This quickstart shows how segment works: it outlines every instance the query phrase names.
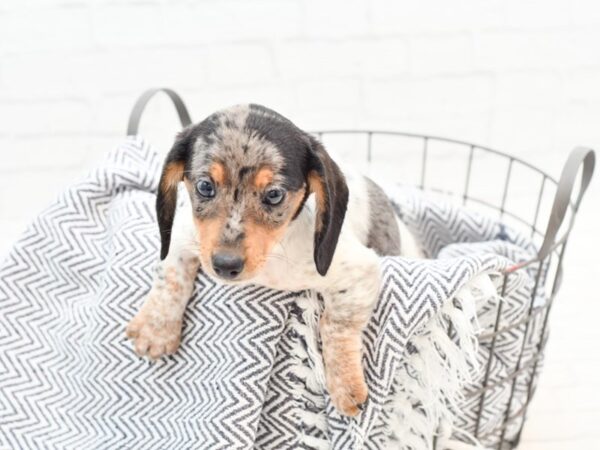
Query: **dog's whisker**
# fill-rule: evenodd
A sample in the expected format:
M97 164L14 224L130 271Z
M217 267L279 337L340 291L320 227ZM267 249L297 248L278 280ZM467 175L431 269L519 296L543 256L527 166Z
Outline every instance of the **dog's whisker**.
M286 259L289 260L291 259L288 256L288 252L286 248L283 244L284 243L279 242L278 244L279 244L283 252Z
M266 259L272 259L286 262L287 263L291 262L291 260L281 255L267 255Z

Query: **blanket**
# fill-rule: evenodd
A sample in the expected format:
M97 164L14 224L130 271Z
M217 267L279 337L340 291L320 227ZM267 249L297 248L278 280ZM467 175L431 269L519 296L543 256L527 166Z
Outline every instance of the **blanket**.
M341 417L331 405L325 388L317 325L323 301L316 292L280 292L253 285L242 287L222 286L200 272L186 314L181 347L176 354L153 363L136 356L123 330L148 293L160 248L154 205L162 159L141 137L130 137L107 157L104 163L62 194L34 220L0 265L0 448L258 448L411 449L432 448L435 439L449 449L457 440L472 441L482 375L490 351L484 338L479 347L476 336L492 323L499 301L507 304L509 322L525 313L532 287L532 276L525 271L512 278L501 299L498 293L499 272L516 262L530 259L536 250L530 242L497 221L427 197L412 190L394 187L390 190L403 220L416 235L432 259L418 260L390 257L381 259L382 287L378 303L364 335L364 367L371 397L359 418ZM501 378L512 370L525 333L516 328L513 341L497 342L491 376ZM507 390L505 385L485 409L478 428L485 432L496 429L506 408Z

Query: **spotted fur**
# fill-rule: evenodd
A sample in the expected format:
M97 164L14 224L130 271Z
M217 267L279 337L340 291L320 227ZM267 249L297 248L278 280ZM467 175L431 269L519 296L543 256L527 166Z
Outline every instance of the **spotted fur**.
M226 252L243 262L243 268L230 279L220 281L231 283L254 283L277 289L290 290L316 289L325 298L325 310L320 323L327 387L333 403L342 414L353 416L358 414L368 395L361 364L361 334L368 321L380 287L379 256L399 253L399 236L411 243L415 242L404 226L398 230L399 224L389 201L376 185L362 176L340 168L317 140L274 111L258 105L240 105L213 114L199 124L186 128L178 137L166 160L157 197L157 215L161 237L161 259L152 289L140 311L128 326L127 333L135 342L136 353L154 358L174 352L179 344L183 314L199 267L212 276L220 279L214 267L216 254ZM204 197L197 190L198 182L208 179L215 187L214 197ZM273 188L284 192L283 200L277 205L266 204L265 196ZM188 193L177 198L177 184L183 182ZM411 245L411 253L404 256L420 256L417 248Z

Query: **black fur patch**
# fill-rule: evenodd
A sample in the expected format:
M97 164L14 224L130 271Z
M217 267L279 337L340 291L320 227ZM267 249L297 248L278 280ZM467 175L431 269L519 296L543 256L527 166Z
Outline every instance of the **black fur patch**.
M238 177L240 181L244 178L245 175L249 173L252 169L251 167L245 166L241 168L238 173Z
M391 202L381 187L370 179L365 177L367 184L367 189L370 207L369 230L367 240L367 247L372 249L380 256L393 256L400 255L400 238L399 231L396 219L396 215Z
M190 134L193 128L186 128L178 135L172 148L166 158L160 180L159 185L156 202L156 207L157 217L161 239L161 252L160 256L161 260L165 259L168 253L171 239L171 234L175 213L177 201L177 186L165 181L170 167L174 164L183 165L184 169L181 178L182 178L189 165L190 149L189 142Z
M292 221L296 219L302 211L308 198L310 194L310 190L309 189L305 189L302 201L300 203L296 211L292 217Z
M320 230L316 230L314 238L314 258L317 270L322 275L326 274L332 261L346 213L349 195L347 184L341 170L329 156L320 142L311 136L311 146L312 152L311 167L320 177L324 195L324 204L322 210L317 211L322 225Z
M270 142L278 149L284 160L283 174L286 181L285 188L294 191L300 189L305 182L308 171L309 148L307 134L294 125L291 121L277 113L263 106L251 104L250 111L245 124L245 128L255 133L262 138Z

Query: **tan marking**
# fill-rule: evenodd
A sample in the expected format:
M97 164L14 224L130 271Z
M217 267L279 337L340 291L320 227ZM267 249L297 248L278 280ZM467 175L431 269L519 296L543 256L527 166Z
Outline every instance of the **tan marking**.
M327 388L335 407L343 414L349 416L357 416L360 412L360 406L366 402L368 395L368 391L361 363L361 340L362 326L358 323L350 322L338 323L331 320L326 310L320 320L320 332L323 345L323 356L325 367Z
M254 178L254 184L255 188L259 189L263 189L270 184L273 180L274 175L273 171L269 168L264 168L260 169L257 173Z
M161 189L165 192L169 191L171 189L176 188L177 184L183 179L184 167L184 162L171 162L166 165L164 169L161 185Z
M247 270L249 274L255 273L262 265L266 260L267 256L274 245L282 238L285 228L284 226L273 228L258 224L253 221L248 221L245 225L244 254L245 256L245 271Z
M317 231L320 231L323 225L322 215L325 211L326 203L324 190L324 186L322 178L317 172L311 171L308 175L308 182L310 191L314 193L316 202L317 209L316 222L315 226Z
M210 173L213 181L217 184L222 185L225 183L226 179L226 173L223 164L219 163L220 162L216 162L211 165L211 166L209 170Z
M198 234L200 237L200 255L202 263L206 268L211 268L212 264L211 260L213 254L219 243L221 234L225 223L225 218L219 216L208 219L201 219L197 217L194 218Z
M304 188L296 192L289 194L291 199L290 202L292 206L291 207L292 215L296 213L302 202L303 201L306 194L306 189L307 188L303 187ZM290 220L291 222L291 218L290 216Z
M256 222L253 218L249 218L244 221L245 238L244 243L245 269L248 271L248 275L254 274L266 260L274 245L282 239L284 232L294 213L300 205L304 197L304 189L298 191L289 193L286 202L288 216L285 221L276 227L261 224Z

